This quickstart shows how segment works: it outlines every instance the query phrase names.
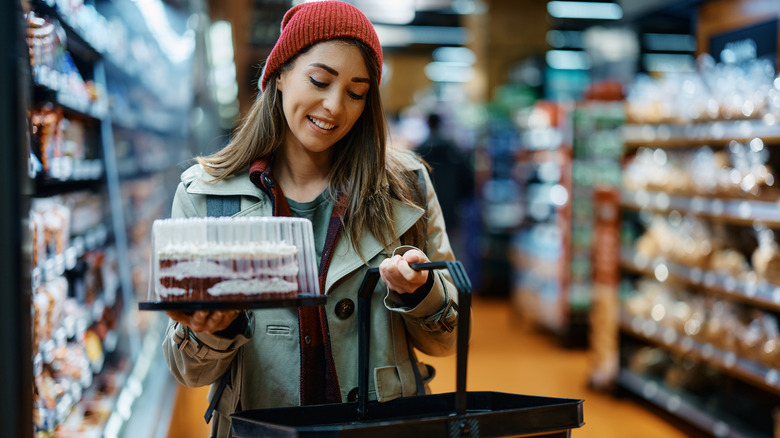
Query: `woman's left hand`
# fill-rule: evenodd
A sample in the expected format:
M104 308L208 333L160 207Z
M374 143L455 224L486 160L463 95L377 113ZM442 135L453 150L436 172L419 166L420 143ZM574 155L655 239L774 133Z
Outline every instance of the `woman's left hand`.
M416 249L412 249L401 255L395 255L384 260L379 267L380 276L389 289L400 294L415 292L418 288L425 284L428 278L429 273L427 270L417 271L411 268L409 264L428 262L428 257L421 251Z

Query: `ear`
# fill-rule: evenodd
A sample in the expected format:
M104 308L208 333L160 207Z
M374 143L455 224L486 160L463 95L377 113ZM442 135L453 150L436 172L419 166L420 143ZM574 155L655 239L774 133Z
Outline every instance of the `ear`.
M282 74L283 76L284 72L279 72L279 74L275 77L277 91L281 92L283 87L282 86L283 83L282 78Z

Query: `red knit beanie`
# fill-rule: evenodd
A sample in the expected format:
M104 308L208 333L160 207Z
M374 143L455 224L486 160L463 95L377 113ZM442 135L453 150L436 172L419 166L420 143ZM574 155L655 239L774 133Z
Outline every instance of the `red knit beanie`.
M381 78L382 60L382 49L377 35L370 21L361 11L351 4L342 1L329 0L308 2L297 5L286 12L281 24L281 34L270 54L263 69L261 81L261 90L265 89L272 75L286 62L297 54L303 49L319 42L333 39L342 38L359 40L370 48L376 60Z

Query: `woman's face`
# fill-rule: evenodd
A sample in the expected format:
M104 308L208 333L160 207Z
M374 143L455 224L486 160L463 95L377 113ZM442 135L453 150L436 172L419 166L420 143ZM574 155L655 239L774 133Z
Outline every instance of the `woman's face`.
M361 51L357 46L341 41L326 41L316 45L296 59L291 69L281 72L277 80L277 87L282 93L283 110L287 123L287 127L284 145L286 149L295 148L302 149L301 152L314 153L327 152L334 144L348 133L363 112L370 86L369 75Z

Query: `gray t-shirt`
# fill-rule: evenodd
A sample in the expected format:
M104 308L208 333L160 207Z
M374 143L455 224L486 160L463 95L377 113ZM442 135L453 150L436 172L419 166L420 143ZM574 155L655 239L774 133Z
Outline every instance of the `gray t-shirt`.
M310 202L299 202L286 198L293 216L298 217L307 218L312 222L315 247L318 265L319 265L321 256L327 236L328 229L334 205L329 194L328 188Z

